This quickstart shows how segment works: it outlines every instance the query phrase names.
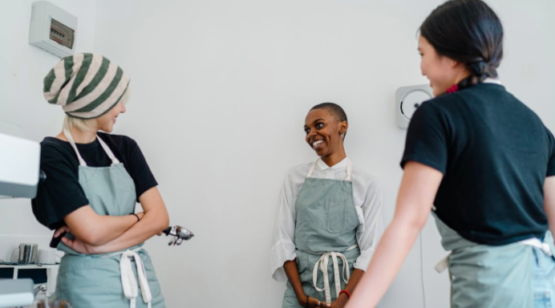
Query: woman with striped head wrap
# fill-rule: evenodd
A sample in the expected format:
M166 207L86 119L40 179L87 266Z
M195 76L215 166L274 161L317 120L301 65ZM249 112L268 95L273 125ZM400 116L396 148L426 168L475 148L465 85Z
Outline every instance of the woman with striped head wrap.
M165 229L169 223L167 211L157 187L157 183L140 149L134 140L126 136L110 134L118 116L126 111L125 105L129 98L129 78L117 64L98 54L80 53L62 59L44 78L44 96L49 103L61 105L66 115L63 131L55 137L46 137L41 143L41 168L47 174L47 180L40 184L36 198L32 200L33 211L38 221L49 228L55 230L54 239L62 238L56 249L66 252L61 261L57 281L56 296L70 301L74 308L112 307L117 308L132 307L147 307L164 308L165 304L149 255L142 247L145 241ZM135 213L136 202L140 202L144 212ZM138 299L139 289L142 296Z

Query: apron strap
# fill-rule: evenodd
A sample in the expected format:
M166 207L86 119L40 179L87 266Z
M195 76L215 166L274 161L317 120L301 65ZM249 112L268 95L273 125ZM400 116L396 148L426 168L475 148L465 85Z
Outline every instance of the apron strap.
M316 165L317 167L317 164L320 159L318 158L313 164L310 169L307 175L307 178L309 178L312 176L313 170L314 172Z
M79 161L80 166L87 166L86 162L84 160L81 156L77 148L73 138L69 131L66 129L64 129L64 134L75 151L78 159Z
M112 165L115 165L120 163L118 159L115 156L112 151L102 139L97 135L97 138L101 145L104 150L111 160L112 161Z
M345 179L345 181L351 181L352 175L352 161L351 163L350 159L346 158L347 160L347 170L346 168L347 175ZM307 173L307 178L310 178L312 175L315 169L320 158L318 158L313 164L309 170L308 175Z
M534 247L540 249L545 254L550 257L554 255L548 243L542 242L537 238L531 238L529 239L518 242L519 244Z
M449 253L446 257L442 258L435 266L434 269L435 267L436 272L441 273L446 270L449 266L449 259L451 254Z
M498 79L490 78L488 78L484 80L483 83L487 83L494 84L502 85L501 81Z
M332 304L331 299L331 294L328 270L329 259L331 256L334 270L334 281L336 292L336 296L339 297L341 290L341 278L339 270L338 262L337 258L341 258L343 265L343 281L347 284L350 278L350 273L348 260L346 258L342 253L336 252L329 252L322 255L315 265L313 271L313 284L315 289L320 292L325 291L326 303L330 305ZM318 267L323 274L324 288L320 288L317 286L318 272Z
M352 162L347 157L347 175L345 179L345 181L351 181L352 177Z
M136 308L136 298L138 295L138 288L136 279L132 268L132 264L129 258L134 258L137 269L137 277L138 275L143 301L147 304L148 308L151 308L152 296L148 283L145 267L139 255L133 250L127 250L121 254L120 265L122 286L125 297L130 300L130 308Z
M79 161L80 166L87 166L86 162L84 160L80 154L77 148L73 138L70 132L66 129L64 129L64 134L75 151ZM120 163L118 159L115 156L112 151L102 139L97 134L97 138L102 147L111 160L112 161L112 165L115 165Z

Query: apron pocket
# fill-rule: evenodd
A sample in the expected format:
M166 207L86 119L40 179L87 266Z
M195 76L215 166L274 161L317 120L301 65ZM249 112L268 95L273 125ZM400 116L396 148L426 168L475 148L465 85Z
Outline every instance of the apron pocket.
M97 307L112 307L118 303L122 306L125 302L121 282L121 275L119 271L119 261L109 258L96 258L75 256L63 257L67 260L62 259L58 276L57 289L57 295L66 300L70 301L74 306L90 308Z
M328 217L328 225L327 227L329 232L337 233L341 232L345 230L345 224L347 208L347 199L328 199L325 204L326 204Z

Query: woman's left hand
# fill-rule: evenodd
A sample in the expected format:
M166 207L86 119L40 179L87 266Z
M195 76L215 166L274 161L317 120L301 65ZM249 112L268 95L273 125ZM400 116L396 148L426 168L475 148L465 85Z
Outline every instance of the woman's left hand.
M86 254L98 254L103 253L101 250L101 246L93 246L85 243L77 238L74 238L73 240L63 236L62 241L65 245L79 253Z

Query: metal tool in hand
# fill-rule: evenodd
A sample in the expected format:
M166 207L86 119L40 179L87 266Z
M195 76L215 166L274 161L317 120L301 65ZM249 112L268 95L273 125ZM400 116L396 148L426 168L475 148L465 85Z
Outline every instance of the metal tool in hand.
M173 236L174 238L167 244L170 246L177 246L181 244L184 240L190 240L194 235L192 232L180 226L176 225L177 226L170 226L162 232L168 236Z

